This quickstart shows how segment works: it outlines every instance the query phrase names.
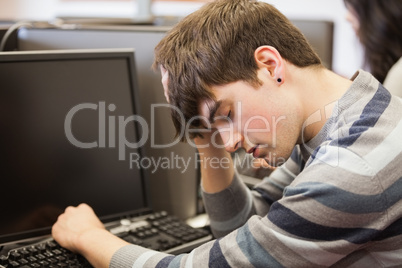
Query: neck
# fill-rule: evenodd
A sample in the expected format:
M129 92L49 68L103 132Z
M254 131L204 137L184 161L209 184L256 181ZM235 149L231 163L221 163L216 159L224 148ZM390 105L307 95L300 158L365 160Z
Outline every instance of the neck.
M348 89L351 85L352 81L342 77L324 68L313 67L307 68L298 68L293 65L290 69L296 68L293 70L288 70L292 73L290 74L293 82L297 81L293 87L301 102L303 113L303 126L302 131L298 143L307 142L317 135L331 115L335 104Z

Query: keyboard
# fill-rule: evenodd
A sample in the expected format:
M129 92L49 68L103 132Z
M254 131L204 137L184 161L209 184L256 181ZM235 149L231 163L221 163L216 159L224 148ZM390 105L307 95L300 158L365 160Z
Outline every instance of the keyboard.
M126 219L106 225L105 226L110 232L130 243L142 246L147 248L172 254L178 254L188 252L192 249L212 239L212 236L209 230L201 228L194 228L186 224L175 217L169 215L165 212L158 212L150 215ZM6 254L0 253L0 268L13 268L56 267L78 267L92 267L88 261L81 256L61 247L54 239L48 238L37 243L20 245L10 250Z
M5 255L0 256L0 267L12 268L17 267L21 268L46 267L52 268L55 267L92 267L86 259L63 248L50 238L50 240L11 250L7 256Z

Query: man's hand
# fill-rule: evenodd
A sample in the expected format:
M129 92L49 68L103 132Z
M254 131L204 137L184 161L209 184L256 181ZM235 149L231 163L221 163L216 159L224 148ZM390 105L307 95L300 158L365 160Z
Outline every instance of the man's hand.
M199 153L203 188L206 192L211 193L219 192L229 186L233 178L234 174L233 162L229 153L225 149L221 137L216 129L213 128L205 131L201 131L202 137L196 136L193 141ZM166 99L169 103L168 85L169 81L169 73L161 64L160 68L162 77L161 81L163 86Z
M53 225L52 230L52 234L54 239L62 246L74 252L79 252L79 243L80 239L86 232L90 232L94 230L101 229L105 229L102 223L95 214L92 208L85 204L82 204L77 207L67 207L64 213L59 216L57 222Z
M85 204L82 204L76 207L68 207L63 214L60 215L57 221L53 226L52 231L53 238L62 246L72 251L83 255L94 267L105 268L109 267L110 261L114 253L119 249L129 244L125 241L115 236L105 229L102 223L95 214L92 208Z

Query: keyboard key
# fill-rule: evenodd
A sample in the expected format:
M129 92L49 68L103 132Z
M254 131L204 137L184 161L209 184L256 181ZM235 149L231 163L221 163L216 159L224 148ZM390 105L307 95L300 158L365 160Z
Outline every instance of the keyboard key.
M3 265L7 264L8 262L8 257L3 255L0 255L0 264Z
M17 260L21 258L21 254L17 253L19 252L14 251L10 253L10 257L8 257L12 260Z
M10 261L7 267L14 268L20 266L20 264L18 262L14 261Z

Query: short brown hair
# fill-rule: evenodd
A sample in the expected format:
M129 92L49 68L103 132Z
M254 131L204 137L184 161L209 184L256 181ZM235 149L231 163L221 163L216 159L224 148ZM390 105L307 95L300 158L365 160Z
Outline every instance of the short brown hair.
M214 99L210 87L243 80L256 87L260 82L257 76L257 66L254 56L255 49L263 45L267 45L275 47L284 59L299 67L305 67L315 65L321 65L321 61L303 35L287 18L271 5L253 0L218 0L209 3L185 18L172 29L168 33L155 48L155 60L153 65L154 69L161 65L169 72L169 78L168 91L170 104L178 108L182 115L175 109L172 109L172 118L178 134L182 130L183 124L198 115L198 107L201 100ZM191 127L199 127L200 122L196 120L192 122Z

